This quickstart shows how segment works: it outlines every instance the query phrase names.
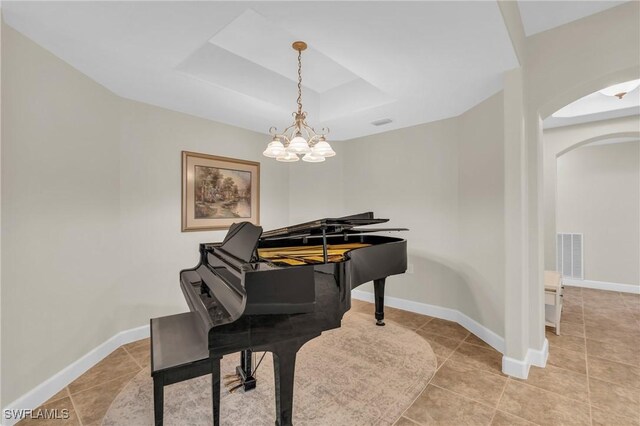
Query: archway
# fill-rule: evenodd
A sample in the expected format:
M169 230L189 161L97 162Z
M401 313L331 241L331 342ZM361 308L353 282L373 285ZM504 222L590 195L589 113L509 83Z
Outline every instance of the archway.
M640 138L640 131L631 131L629 132L622 132L608 133L592 137L573 144L560 151L555 154L556 158L561 156L573 150L586 145L611 139L622 138Z
M640 15L640 3L629 2L598 14L528 37L524 41L527 56L521 67L505 74L505 170L505 270L506 288L505 355L503 359L503 371L514 376L527 377L529 365L545 366L549 344L545 337L543 270L544 272L544 224L543 119L562 107L588 94L620 82L636 79L640 76L639 31L636 17ZM611 22L617 22L616 31L594 31L594 28L608 29Z
M547 151L544 141L543 120L559 109L585 96L609 86L638 78L640 71L639 67L636 66L610 72L580 83L579 79L564 92L552 97L540 105L527 122L533 124L534 129L528 132L528 142L530 158L528 175L530 184L530 204L529 212L534 231L529 237L530 263L530 294L532 303L537 303L530 317L533 343L537 338L543 343L542 347L548 348L545 335L544 288L543 278L545 266L552 258L554 266L556 257L555 248L555 197L557 193L553 192L553 203L549 204L545 190L551 180L555 191L556 169L551 176L549 167L545 166L545 159L552 157L554 161L560 156L587 144L616 137L640 137L640 131L622 127L619 131L605 131L601 133L596 132L569 143L561 149L551 153ZM546 226L550 216L550 210L554 216L553 227ZM585 73L576 69L576 76ZM553 232L553 238L549 237L549 232Z

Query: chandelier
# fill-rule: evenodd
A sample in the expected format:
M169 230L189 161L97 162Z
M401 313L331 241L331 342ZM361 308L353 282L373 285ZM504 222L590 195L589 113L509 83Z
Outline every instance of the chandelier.
M297 41L292 44L293 49L298 52L298 86L297 111L292 114L294 118L294 122L279 134L276 127L270 127L269 132L272 136L272 140L262 154L267 157L274 158L278 161L285 162L294 162L299 160L301 155L303 161L310 162L324 162L325 158L337 155L325 138L330 129L323 128L319 134L305 122L307 113L302 110L302 82L301 59L302 51L307 48L307 44L302 41Z

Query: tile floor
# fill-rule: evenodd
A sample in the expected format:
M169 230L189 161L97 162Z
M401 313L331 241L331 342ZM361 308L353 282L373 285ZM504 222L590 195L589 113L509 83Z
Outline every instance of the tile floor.
M550 348L550 357L546 369L532 367L528 380L524 381L507 377L501 373L501 354L455 323L390 308L386 309L386 318L414 330L430 343L438 358L438 370L427 387L397 422L397 426L433 425L532 425L640 425L640 295L566 287L561 337L547 331ZM44 404L43 408L67 408L71 417L66 421L23 420L19 425L98 425L112 401L129 380L144 368L149 368L149 341L145 339L119 348ZM353 311L374 312L371 304L354 301Z

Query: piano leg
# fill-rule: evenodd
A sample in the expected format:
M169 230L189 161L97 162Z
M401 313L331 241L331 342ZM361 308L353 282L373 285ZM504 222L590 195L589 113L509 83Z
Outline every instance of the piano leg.
M154 420L155 426L163 426L163 396L164 378L163 374L157 374L153 376L153 381L154 389L153 387L154 407Z
M386 278L374 280L374 288L375 310L375 317L377 326L384 326L384 296L385 282Z
M296 342L290 342L292 343L279 345L272 350L273 355L275 383L276 411L276 416L275 426L292 426L293 394L296 354L298 350L304 342L300 343Z
M220 370L220 357L210 357L212 377L211 376L212 390L212 400L213 422L214 426L220 426L220 383L221 379Z

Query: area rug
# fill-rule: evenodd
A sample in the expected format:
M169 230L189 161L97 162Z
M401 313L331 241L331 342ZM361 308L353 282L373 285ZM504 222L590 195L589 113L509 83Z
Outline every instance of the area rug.
M344 319L341 328L327 332L303 346L297 355L294 395L294 425L331 425L391 425L397 420L426 386L436 369L436 357L429 344L414 332L388 320L386 327L376 327L371 315L350 312ZM273 425L275 418L275 403L272 355L268 352L257 371L257 389L247 392L237 391L230 394L223 385L221 399L221 425ZM165 387L164 425L212 425L210 375L198 378ZM153 394L152 380L147 370L143 370L116 397L103 420L103 425L153 425ZM239 354L224 356L221 365L222 376L233 373L239 362Z

